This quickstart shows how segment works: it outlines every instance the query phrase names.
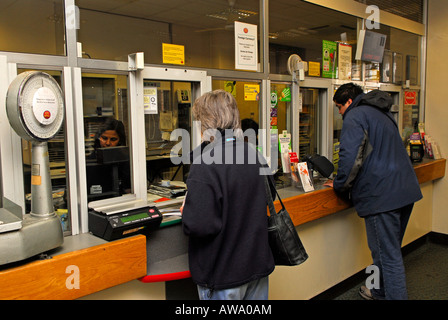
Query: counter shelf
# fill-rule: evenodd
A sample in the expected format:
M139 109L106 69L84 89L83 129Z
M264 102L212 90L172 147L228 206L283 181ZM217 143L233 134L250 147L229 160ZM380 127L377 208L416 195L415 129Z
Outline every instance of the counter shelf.
M166 228L161 228L147 237L147 254L148 260L147 271L148 275L139 279L143 282L170 281L190 277L190 273L188 267L188 239L183 233L181 224L177 224ZM336 194L333 188L326 187L322 183L315 185L315 190L311 192L305 193L294 187L289 187L277 190L285 206L288 211L295 226L297 226L341 211L350 208L351 204L340 198ZM414 164L414 169L420 184L441 178L445 175L446 159L435 160L429 159L423 159L423 161ZM278 211L282 207L277 199L274 204Z

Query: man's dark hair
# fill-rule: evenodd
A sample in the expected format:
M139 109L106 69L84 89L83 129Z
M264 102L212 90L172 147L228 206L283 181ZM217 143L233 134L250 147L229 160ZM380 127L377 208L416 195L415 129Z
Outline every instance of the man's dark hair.
M361 87L360 86L353 83L346 83L338 88L334 95L333 100L335 102L339 104L344 105L350 99L354 100L357 96L363 93L363 91Z
M257 133L258 133L259 125L252 119L246 118L242 120L241 121L241 125L243 132L247 130L248 129L252 129Z

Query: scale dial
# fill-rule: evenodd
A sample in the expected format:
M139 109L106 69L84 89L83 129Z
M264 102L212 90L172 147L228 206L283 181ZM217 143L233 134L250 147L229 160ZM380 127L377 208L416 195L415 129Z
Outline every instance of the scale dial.
M46 141L53 138L59 130L62 124L64 117L64 108L62 92L57 82L51 76L46 73L38 71L29 71L20 74L14 79L10 85L7 93L6 104L7 113L9 121L14 130L24 139L31 141Z

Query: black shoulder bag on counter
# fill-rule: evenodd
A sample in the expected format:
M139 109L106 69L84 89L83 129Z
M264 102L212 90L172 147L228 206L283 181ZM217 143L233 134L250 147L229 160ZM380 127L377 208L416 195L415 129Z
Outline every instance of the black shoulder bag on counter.
M265 175L265 181L267 201L270 213L268 220L268 232L269 242L274 258L275 264L278 265L294 266L302 263L307 260L308 255L303 245L293 224L289 214L286 210L284 205L276 189L274 188L282 207L282 209L277 213L275 209L270 188L270 183L269 178Z

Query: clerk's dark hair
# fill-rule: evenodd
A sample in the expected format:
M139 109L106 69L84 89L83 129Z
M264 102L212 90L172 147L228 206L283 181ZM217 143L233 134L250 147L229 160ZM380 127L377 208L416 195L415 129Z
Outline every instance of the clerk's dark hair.
M94 143L94 147L95 149L100 147L99 137L106 131L111 130L116 132L119 137L119 141L117 145L118 146L125 146L126 144L126 137L125 128L123 122L112 117L108 117L100 128L97 132L95 136Z
M363 93L363 89L360 86L353 83L346 83L338 88L334 95L333 100L336 103L343 105L345 105L348 100L350 99L354 100L357 96Z

